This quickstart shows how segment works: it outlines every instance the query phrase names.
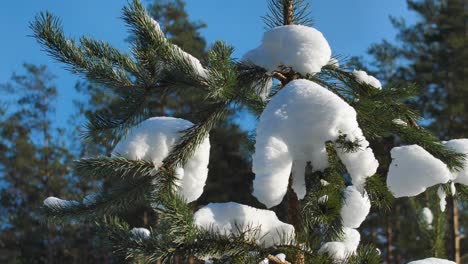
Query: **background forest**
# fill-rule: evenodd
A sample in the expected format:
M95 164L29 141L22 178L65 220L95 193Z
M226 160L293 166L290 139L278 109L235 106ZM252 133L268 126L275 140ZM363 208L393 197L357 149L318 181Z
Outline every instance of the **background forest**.
M56 112L62 110L57 107L57 100L62 88L55 85L56 75L45 65L26 64L22 70L12 74L10 79L0 80L0 263L119 263L124 260L114 255L94 223L82 222L59 226L45 223L37 211L45 197L54 195L65 199L82 197L100 187L112 186L112 182L84 180L71 172L72 160L98 155L110 155L112 142L107 141L104 133L84 138L81 134L86 116L93 116L97 113L105 114L123 106L123 102L129 99L112 94L98 85L84 81L75 84L74 112L66 123L59 123L54 118ZM384 82L393 84L408 83L418 84L421 96L410 101L424 118L419 123L433 132L442 140L468 137L468 88L466 84L468 54L464 44L468 34L465 0L407 0L407 7L416 17L416 23L407 23L404 18L390 17L391 22L398 32L396 40L384 40L369 47L368 54L344 54L351 56L346 59L355 69L365 69ZM242 125L242 119L234 111L227 120L215 128L210 135L211 149L208 181L199 203L234 201L254 205L256 200L249 195L254 175L251 171L252 132ZM438 198L427 196L414 198L398 199L388 211L371 213L361 230L364 241L371 242L379 248L386 263L405 263L409 260L422 258L436 246L443 248L444 254L451 259L454 254L454 244L434 245L424 226L417 221L424 203L429 206ZM199 59L203 58L209 45L201 33L206 24L192 21L182 0L164 1L147 2L151 15L159 22L167 36L176 44ZM193 93L182 98L176 93L152 100L149 104L150 116L175 116L196 121L197 103L202 99L198 93ZM468 224L468 201L453 201L448 197L447 217L439 216L447 241L455 241L454 215L458 216L460 233L465 235ZM142 205L124 213L120 216L133 226L148 226L151 221L158 221L148 208ZM468 239L461 239L462 263L468 263ZM389 150L395 139L388 138ZM246 110L241 115L250 115ZM362 65L372 65L368 69Z

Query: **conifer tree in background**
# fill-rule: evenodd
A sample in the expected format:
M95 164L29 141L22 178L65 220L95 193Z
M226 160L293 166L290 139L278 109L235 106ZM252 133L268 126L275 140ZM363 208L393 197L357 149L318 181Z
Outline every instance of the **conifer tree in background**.
M351 71L334 59L327 41L319 31L311 27L305 2L298 0L273 0L269 2L270 12L265 21L270 30L266 32L260 46L250 51L239 62L231 58L233 47L218 41L209 49L205 60L200 61L167 39L158 23L152 19L139 2L135 1L123 10L123 18L132 33L131 55L120 52L108 44L83 37L78 41L66 38L57 19L49 13L42 13L31 25L36 37L51 56L66 65L68 69L104 86L123 99L118 107L90 118L87 125L91 134L110 130L115 143L111 157L95 157L76 161L75 172L78 176L106 178L114 184L78 201L50 197L44 200L43 213L52 223L83 219L105 219L98 225L113 244L116 253L134 260L171 262L176 259L183 261L201 260L225 263L380 263L379 251L373 246L360 243L359 227L366 217L371 206L384 210L392 193L396 197L417 195L456 183L457 195L466 193L467 165L464 160L466 142L455 142L447 147L417 124L418 115L403 101L415 95L416 87L382 87L379 81L363 71ZM252 160L254 173L253 194L263 205L229 203L211 203L199 209L194 202L202 195L208 172L207 168L210 157L210 130L225 118L233 107L247 107L260 118ZM159 98L176 93L181 96L193 90L206 98L197 109L197 118L188 120L172 117L147 117L146 103L153 98ZM148 229L130 226L115 215L144 201L149 204L159 217ZM377 161L373 153L384 150L382 140L390 135L397 135L404 146L391 149L392 163ZM279 204L285 205L286 217L280 220L274 212Z
M43 193L61 195L70 199L81 196L92 188L92 183L83 179L73 178L70 169L74 156L66 142L66 136L64 127L54 125L55 105L57 98L57 89L53 84L54 77L45 66L40 66L24 64L25 74L14 74L10 82L0 85L0 89L6 96L1 98L0 105L4 107L0 121L0 263L50 263L103 262L102 246L98 252L95 248L99 246L99 240L93 240L90 223L82 223L78 225L71 225L61 228L55 225L44 225L38 211Z
M417 22L413 25L408 25L403 18L391 17L391 22L398 31L396 44L386 40L381 43L373 45L369 51L373 57L376 74L390 84L417 83L421 92L412 102L425 118L423 124L439 138L443 140L467 137L468 133L467 121L468 115L467 103L468 97L468 88L465 81L467 57L467 51L465 45L467 37L466 30L467 17L466 1L460 0L408 0L408 9L418 14ZM450 196L447 197L447 215L437 213L438 202L430 201L434 194L416 199L398 201L397 207L409 207L407 219L411 219L420 214L423 207L431 207L434 214L433 223L448 223L439 225L440 230L434 229L428 231L431 237L437 236L440 254L446 253L450 258L460 258L460 254L468 251L468 243L461 240L463 231L468 225L468 220L466 200L457 201ZM398 254L415 255L424 243L423 240L417 248L412 244L411 237L405 236L410 232L421 230L421 237L427 237L428 229L420 225L414 225L414 221L407 221L403 220L400 230L401 236L395 243ZM426 244L425 249L431 249L431 244Z

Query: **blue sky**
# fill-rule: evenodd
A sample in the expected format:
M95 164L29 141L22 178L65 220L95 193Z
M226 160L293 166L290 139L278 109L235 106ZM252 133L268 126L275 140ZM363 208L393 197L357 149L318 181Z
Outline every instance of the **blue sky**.
M65 31L70 36L78 37L86 35L107 41L124 51L129 49L124 40L127 36L125 26L120 18L121 8L128 2L124 0L16 0L3 2L0 11L0 35L4 37L0 42L0 83L6 82L14 71L22 73L22 63L46 64L58 78L55 83L59 89L56 118L59 124L65 122L73 110L71 102L76 95L73 87L78 78L64 70L44 53L34 39L30 37L29 23L38 12L47 10L61 17ZM396 33L389 21L389 15L405 17L409 22L415 21L415 16L406 10L406 0L310 0L315 27L321 31L328 40L334 53L346 56L365 56L366 51L370 45L384 38L393 40ZM240 57L247 51L259 44L264 28L261 16L266 14L266 0L186 0L188 12L192 20L204 22L209 26L201 32L209 44L217 40L223 40L236 47L235 56Z

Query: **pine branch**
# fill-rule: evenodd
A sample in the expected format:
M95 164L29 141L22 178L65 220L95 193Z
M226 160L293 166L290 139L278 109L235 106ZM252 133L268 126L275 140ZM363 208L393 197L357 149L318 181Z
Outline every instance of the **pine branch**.
M107 51L112 52L114 60L110 62L109 58L97 57L95 53L91 52L89 44L92 42L88 39L83 39L83 43L89 47L81 47L72 39L66 38L62 29L61 22L51 14L46 12L41 14L34 19L36 20L29 25L33 31L33 35L49 55L59 62L64 63L70 72L81 74L90 80L116 89L127 88L135 89L142 88L132 83L126 71L133 71L135 67L128 55L122 54L115 49L108 46ZM117 65L115 60L117 56L122 64Z
M120 180L137 178L148 177L156 173L155 165L151 162L142 160L131 160L121 157L101 157L97 158L81 159L75 162L75 168L74 172L79 176L87 177L102 180L103 175L107 180L113 179Z
M113 138L107 138L111 142L115 142L127 134L129 129L147 118L150 110L147 107L147 102L151 94L149 90L140 91L136 90L137 91L123 92L119 99L115 101L105 109L99 110L93 115L88 118L88 122L85 126L85 132L83 135L85 139L92 139L96 134L100 134L108 132L112 133Z
M151 59L160 59L164 64L168 71L173 70L182 73L186 82L192 82L192 85L205 85L205 77L201 75L201 71L206 71L196 65L195 61L199 61L191 55L185 52L180 48L172 43L167 39L156 21L153 20L142 5L138 0L134 0L129 6L123 9L123 19L128 25L131 31L136 38L137 44L133 53L146 55L148 50L154 51L156 56L150 56L150 58L143 56L136 56L140 58ZM156 62L148 62L147 65L156 65Z

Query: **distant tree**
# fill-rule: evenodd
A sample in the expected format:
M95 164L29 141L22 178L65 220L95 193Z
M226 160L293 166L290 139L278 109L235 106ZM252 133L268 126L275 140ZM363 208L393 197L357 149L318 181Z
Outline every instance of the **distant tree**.
M74 153L70 152L66 141L64 128L55 123L55 105L57 98L57 89L53 84L54 77L45 66L38 66L25 63L24 68L26 72L24 75L13 75L10 82L1 85L3 111L0 122L0 263L86 263L99 261L101 254L94 249L93 241L89 225L83 224L60 227L46 224L39 214L44 192L48 194L60 194L74 200L92 187L73 178L70 169L71 162L74 157Z
M465 80L468 72L468 51L465 44L468 37L466 26L468 22L468 16L465 0L407 0L408 8L419 16L416 23L409 26L403 18L390 17L392 24L398 31L396 44L386 40L372 46L368 52L374 57L375 70L382 79L391 84L417 83L420 89L420 95L412 103L422 114L425 119L420 125L426 126L436 134L442 140L468 137L468 87ZM455 238L457 232L464 230L468 227L466 204L459 215L458 210L462 206L448 196L448 209L450 213L448 219L449 227L446 234L451 242L446 244L446 251L449 256L455 259L456 252L468 252L468 242L463 242L460 250L460 239ZM412 225L402 224L400 243L404 243L404 239L409 239L407 229ZM407 245L401 244L398 250L411 250ZM456 221L458 214L461 222ZM424 198L420 202L424 203ZM420 245L420 249L424 247Z

